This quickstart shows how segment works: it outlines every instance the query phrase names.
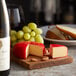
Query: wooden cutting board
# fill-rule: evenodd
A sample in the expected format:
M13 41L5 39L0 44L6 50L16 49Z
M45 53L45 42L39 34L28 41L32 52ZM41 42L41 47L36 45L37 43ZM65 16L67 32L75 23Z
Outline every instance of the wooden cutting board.
M22 59L19 59L13 56L11 56L11 61L15 62L28 69L37 69L47 67L58 66L59 65L68 64L73 62L73 58L69 56L62 58L54 59L50 58L50 59L46 61L42 61L41 58L34 56L29 56L26 60ZM39 60L36 62L31 61L31 58L37 58Z

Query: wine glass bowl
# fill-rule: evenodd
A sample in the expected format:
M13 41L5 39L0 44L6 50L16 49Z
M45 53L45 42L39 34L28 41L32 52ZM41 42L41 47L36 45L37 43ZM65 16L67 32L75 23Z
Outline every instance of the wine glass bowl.
M24 14L22 7L20 5L12 4L13 5L8 4L8 11L10 23L11 30L12 29L17 31L21 29L21 28L24 24L25 23Z

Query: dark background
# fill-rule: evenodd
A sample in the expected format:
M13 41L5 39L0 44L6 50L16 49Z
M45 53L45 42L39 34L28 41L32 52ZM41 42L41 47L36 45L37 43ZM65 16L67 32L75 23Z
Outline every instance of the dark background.
M73 10L74 14L74 25L76 22L76 14L75 16L76 10L76 0L61 0L60 6L62 11L62 13L59 18L61 19L59 20L61 21L57 22L56 17L57 15L54 16L54 22L51 22L49 23L44 20L44 14L42 11L39 15L38 23L41 25L45 25L54 24L60 24L58 23L63 24L66 22L62 22L63 20L62 15L65 14L63 13L68 11L68 7L71 3L73 5L74 11ZM26 24L30 22L36 22L37 24L37 21L35 20L37 20L34 13L31 13L29 7L30 9L30 1L32 0L6 0L7 5L10 4L14 4L21 5L23 9L24 13L25 23Z
M30 5L30 0L6 0L7 5L10 4L14 4L21 5L23 9L25 17L25 21L27 24L30 20L29 21L30 13L29 9Z
M48 25L48 24L51 24L51 22L49 23L44 20L44 13L42 12L39 13L39 17L37 18L36 13L35 12L32 12L30 11L30 7L31 7L31 0L6 0L7 6L8 4L16 4L16 5L21 5L24 13L24 18L25 18L25 24L28 24L29 22L34 22L37 23L37 25L39 25L40 26L41 25L41 26ZM38 19L39 18L39 19Z

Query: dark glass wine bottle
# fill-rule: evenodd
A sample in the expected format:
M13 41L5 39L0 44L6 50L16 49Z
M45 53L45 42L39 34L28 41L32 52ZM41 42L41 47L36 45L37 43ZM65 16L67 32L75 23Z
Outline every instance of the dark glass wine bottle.
M0 76L8 76L9 75L10 63L10 40L9 29L10 31L9 25L9 21L7 9L6 5L5 0L0 0Z

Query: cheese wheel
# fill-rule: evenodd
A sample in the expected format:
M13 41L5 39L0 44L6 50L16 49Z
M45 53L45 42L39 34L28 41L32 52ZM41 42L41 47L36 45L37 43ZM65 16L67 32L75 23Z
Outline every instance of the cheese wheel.
M26 59L28 57L29 53L29 44L27 43L28 44L24 43L18 43L14 46L13 51L13 55L17 57L17 58Z

